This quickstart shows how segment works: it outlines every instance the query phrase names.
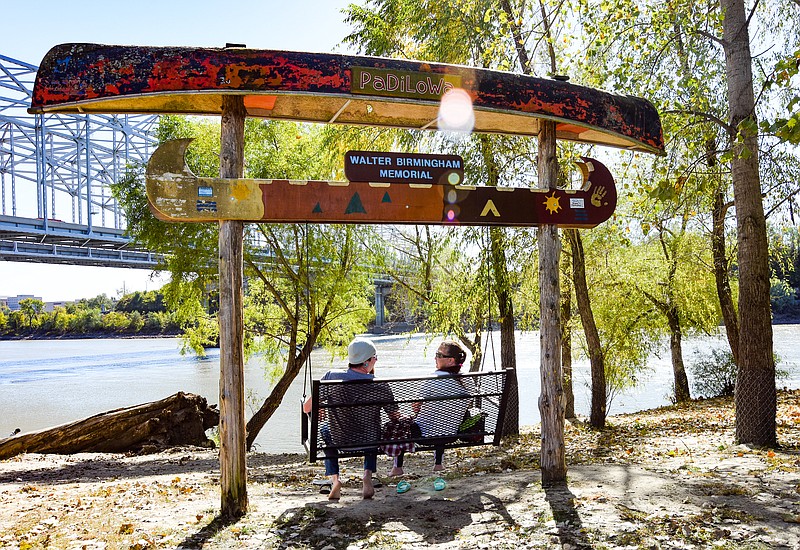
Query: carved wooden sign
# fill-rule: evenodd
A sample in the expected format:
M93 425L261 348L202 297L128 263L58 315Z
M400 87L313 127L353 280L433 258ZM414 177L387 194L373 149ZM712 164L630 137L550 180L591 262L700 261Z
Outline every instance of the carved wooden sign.
M613 179L606 167L598 161L586 158L579 164L584 175L584 187L579 190L485 187L444 184L410 184L406 183L202 178L196 177L185 163L184 154L191 140L175 140L162 144L152 155L147 168L147 194L150 205L157 218L167 221L197 222L223 220L268 222L411 224L530 226L550 224L566 227L591 228L608 219L616 208L617 194Z

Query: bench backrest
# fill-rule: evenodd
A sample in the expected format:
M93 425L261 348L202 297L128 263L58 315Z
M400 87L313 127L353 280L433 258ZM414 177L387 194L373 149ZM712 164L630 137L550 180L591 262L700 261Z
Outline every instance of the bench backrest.
M309 441L309 457L312 462L325 457L325 452L335 451L339 456L354 456L389 444L412 443L420 450L436 446L455 447L489 444L499 445L507 402L506 379L515 373L509 369L457 375L404 378L379 378L369 381L316 380L312 382L312 412L304 417L304 438ZM414 417L413 430L397 430L397 425L392 425L390 416L396 416L395 411L405 418ZM482 417L469 433L458 431L466 417Z

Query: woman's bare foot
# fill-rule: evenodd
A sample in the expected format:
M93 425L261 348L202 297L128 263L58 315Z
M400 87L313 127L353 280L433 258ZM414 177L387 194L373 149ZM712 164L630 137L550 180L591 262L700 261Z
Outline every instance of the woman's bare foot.
M444 469L444 468L442 464L436 464L433 469L433 471L443 471Z
M404 472L402 468L398 467L393 467L389 473L389 476L394 477L400 476L404 475Z
M341 495L341 491L342 485L338 478L332 481L331 488L328 498L330 500L339 500Z
M372 479L372 472L366 471L363 480L363 486L362 495L363 499L372 499L375 493L374 487Z

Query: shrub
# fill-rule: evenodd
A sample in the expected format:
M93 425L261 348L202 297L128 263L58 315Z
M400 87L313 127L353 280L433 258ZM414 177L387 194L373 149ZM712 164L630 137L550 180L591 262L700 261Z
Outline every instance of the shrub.
M732 396L735 390L738 368L733 359L733 355L729 349L712 349L710 354L698 350L694 352L695 362L689 366L693 378L692 387L696 396L708 398ZM772 355L776 366L775 376L777 380L786 379L789 375L788 371L778 367L781 361L780 356Z
M773 313L795 313L798 308L798 302L796 296L795 290L784 280L772 278L770 282L770 299Z
M695 395L709 398L734 395L737 373L737 366L733 359L733 354L728 349L712 349L710 355L699 350L694 353L695 361L689 366L693 377L692 387Z
M103 324L101 314L98 309L83 309L76 311L75 315L69 320L69 331L77 333L91 333L103 329Z
M130 323L127 329L132 332L139 332L144 326L145 322L143 317L141 313L137 311L134 311L129 314Z
M127 329L130 325L130 321L127 315L120 312L112 311L103 315L102 322L103 327L106 331L115 332L121 332Z

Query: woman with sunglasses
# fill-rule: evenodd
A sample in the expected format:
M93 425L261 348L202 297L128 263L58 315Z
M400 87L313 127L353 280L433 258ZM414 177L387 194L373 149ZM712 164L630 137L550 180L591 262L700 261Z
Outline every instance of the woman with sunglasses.
M467 356L465 352L457 342L445 339L439 346L435 354L436 378L424 382L420 391L420 401L413 403L412 408L415 414L415 423L421 433L415 435L427 438L441 438L443 442L452 440L456 433L465 413L469 407L474 386L469 378L462 379L459 375ZM444 469L442 462L445 448L443 444L434 446L434 471L440 471ZM390 476L403 476L404 453L396 455ZM435 399L444 397L464 397L459 399Z

